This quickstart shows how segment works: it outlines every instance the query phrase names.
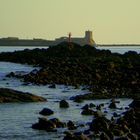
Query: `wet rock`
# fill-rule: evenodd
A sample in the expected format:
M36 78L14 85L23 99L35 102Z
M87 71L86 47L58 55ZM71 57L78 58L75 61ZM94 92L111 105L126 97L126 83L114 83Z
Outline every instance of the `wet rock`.
M81 108L81 109L85 110L89 109L89 105L87 103L86 105Z
M77 135L75 135L70 133L66 135L63 139L64 140L91 140L83 134Z
M109 136L104 132L102 132L100 136L100 139L103 140L110 140Z
M51 115L55 113L51 110L52 109L47 108L43 108L39 113L39 114L44 115Z
M97 105L96 108L97 110L101 110L101 105Z
M136 134L132 133L128 133L127 136L129 138L132 140L138 140L138 136Z
M100 111L95 111L94 114L94 116L97 118L106 116Z
M11 77L15 77L15 73L14 72L10 72L10 73L6 75L6 77L11 78Z
M123 136L124 132L122 130L118 129L117 130L116 128L112 130L115 136Z
M104 117L99 117L94 119L93 119L90 125L90 130L93 131L97 132L97 133L101 131L108 130L109 128L109 123L111 122Z
M56 88L56 86L57 85L53 84L48 87L49 88Z
M38 102L47 101L45 98L31 94L32 93L26 93L19 91L18 91L11 89L4 88L0 88L0 103L16 102Z
M51 132L49 131L54 131L54 130L56 127L55 122L54 124L51 120L47 120L46 118L39 118L39 122L35 124L32 125L33 130L34 129L45 130Z
M75 125L72 121L68 121L67 126L69 130L74 130L78 128L75 126Z
M113 102L111 102L109 106L109 108L114 109L118 108L117 107L115 103Z
M69 107L69 103L67 101L63 100L61 100L59 104L60 108L68 108Z
M83 99L79 98L75 98L74 101L74 102L81 103L83 102Z
M113 113L113 117L119 117L120 115L115 112Z
M53 119L49 119L56 125L57 128L62 128L66 127L66 125L63 121L62 123L58 118L51 118Z
M135 99L132 101L133 102L128 105L132 108L139 108L140 106L140 99Z
M80 113L83 115L94 115L94 111L91 109L85 109Z
M92 103L90 103L89 106L91 108L96 107L96 105Z
M46 118L39 118L39 119L38 123L33 124L32 127L33 129L44 130L48 131L49 132L56 132L57 131L56 128L60 128L61 126L61 128L65 127L65 123L61 122L59 119L55 118L49 120Z

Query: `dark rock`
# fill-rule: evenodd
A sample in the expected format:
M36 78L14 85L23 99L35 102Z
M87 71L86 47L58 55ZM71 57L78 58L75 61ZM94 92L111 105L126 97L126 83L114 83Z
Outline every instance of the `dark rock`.
M132 108L139 108L140 106L140 99L134 99L130 105L128 105Z
M94 115L96 118L103 117L104 117L104 114L100 111L96 111L95 113L94 111Z
M127 135L129 139L130 138L132 140L138 140L138 136L136 134L132 133L128 133Z
M113 101L111 104L110 102L109 108L114 109L118 108L117 107L115 103Z
M96 108L97 110L101 110L101 105L97 105Z
M57 85L53 84L48 87L50 88L56 88L56 86Z
M89 105L87 103L86 105L81 108L81 109L85 110L89 109Z
M87 135L91 134L90 133L90 130L84 130L84 132L83 133Z
M104 117L99 117L94 119L93 119L90 125L90 130L93 131L97 132L98 133L100 131L108 130L109 128L110 121L108 120Z
M40 111L39 114L44 115L51 115L55 113L50 109L48 108L42 108L44 109Z
M39 122L35 124L32 125L33 130L34 129L45 130L51 132L53 132L56 127L55 122L54 124L51 120L47 120L46 118L39 118Z
M104 132L102 132L100 136L100 140L110 140L109 136Z
M105 109L104 113L108 113L107 109L106 111Z
M74 102L81 103L83 102L83 99L79 98L75 98L74 101Z
M83 134L77 135L71 134L67 134L64 138L63 140L91 140Z
M6 75L6 77L11 78L11 77L15 77L15 73L14 72L10 72L10 73Z
M124 134L122 130L118 129L116 129L116 128L112 130L115 136L123 136L123 134Z
M16 102L37 102L46 101L46 99L42 97L34 95L30 93L26 93L19 91L18 91L11 89L4 88L0 88L0 103Z
M62 128L66 127L66 125L63 121L62 123L58 118L51 118L53 119L49 119L56 125L57 128Z
M69 130L74 130L78 128L75 126L75 125L72 121L68 121L67 126Z
M56 128L65 127L65 124L59 120L60 119L54 118L49 120L45 118L39 118L39 119L38 123L32 125L32 128L35 129L42 130L46 130L48 132L56 132L57 131Z
M89 106L91 108L96 107L96 105L92 103L90 103Z
M69 107L69 103L67 101L63 100L61 100L59 104L60 108L68 108Z
M91 109L85 109L80 113L83 115L94 115L94 111Z
M113 113L113 117L119 117L120 115L115 112Z

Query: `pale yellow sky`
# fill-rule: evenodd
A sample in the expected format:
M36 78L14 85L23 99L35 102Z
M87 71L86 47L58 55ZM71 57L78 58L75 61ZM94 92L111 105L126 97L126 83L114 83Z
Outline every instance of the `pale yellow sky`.
M53 39L62 36L67 36L68 32L72 32L72 36L76 36L83 37L85 30L93 30L94 40L98 43L140 43L140 0L0 0L0 38L5 37L12 36L22 38L36 38Z

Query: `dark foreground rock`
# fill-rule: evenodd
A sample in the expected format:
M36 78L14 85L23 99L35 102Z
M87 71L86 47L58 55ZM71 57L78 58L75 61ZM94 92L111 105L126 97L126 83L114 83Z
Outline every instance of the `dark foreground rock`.
M39 114L44 115L50 115L54 114L54 111L50 110L52 109L47 108L43 108L39 113Z
M61 100L59 104L60 108L68 108L69 107L69 103L65 100Z
M55 128L61 128L65 127L65 123L61 122L59 119L55 118L49 120L45 118L39 118L39 119L38 123L33 124L32 127L33 129L44 130L48 131L49 132L55 132L58 130Z
M15 102L39 102L46 101L46 99L42 97L34 95L30 93L26 93L19 91L18 91L11 89L4 88L0 88L0 103L4 103Z

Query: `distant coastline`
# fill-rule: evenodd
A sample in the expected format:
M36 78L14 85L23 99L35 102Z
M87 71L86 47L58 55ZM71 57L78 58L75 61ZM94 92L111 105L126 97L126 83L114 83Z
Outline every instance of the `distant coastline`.
M47 46L46 47L50 46L54 46L64 41L64 42L68 42L68 38L67 37L63 37L59 39L60 38L53 40L37 39L36 38L32 39L21 39L14 37L9 37L7 38L0 38L0 46L22 46L20 47L24 46L28 46L32 47L37 46L45 46L43 47ZM130 47L135 46L139 46L140 48L140 44L117 44L113 43L115 44L97 44L96 43L96 47L100 46L98 47L120 47L129 46L127 47L132 46ZM71 41L74 42L78 43L76 44L84 45L88 44L88 41L84 41L84 38L73 38L75 39ZM95 44L94 41L94 39L92 44ZM83 43L82 41L83 39Z
M63 42L73 42L78 44L82 46L86 45L90 45L91 46L96 47L96 44L94 40L93 39L92 35L92 31L88 31L90 30L86 31L85 32L85 36L83 37L71 37L71 33L70 32L68 38L67 36L59 37L61 38L56 38L53 40L40 39L36 38L32 39L20 39L16 37L12 37L2 38L0 40L0 46L54 46L59 44Z
M121 46L119 47L123 46L121 47L126 46L132 46L130 47L135 46L140 46L140 44L97 44L97 46L104 47L117 47Z

